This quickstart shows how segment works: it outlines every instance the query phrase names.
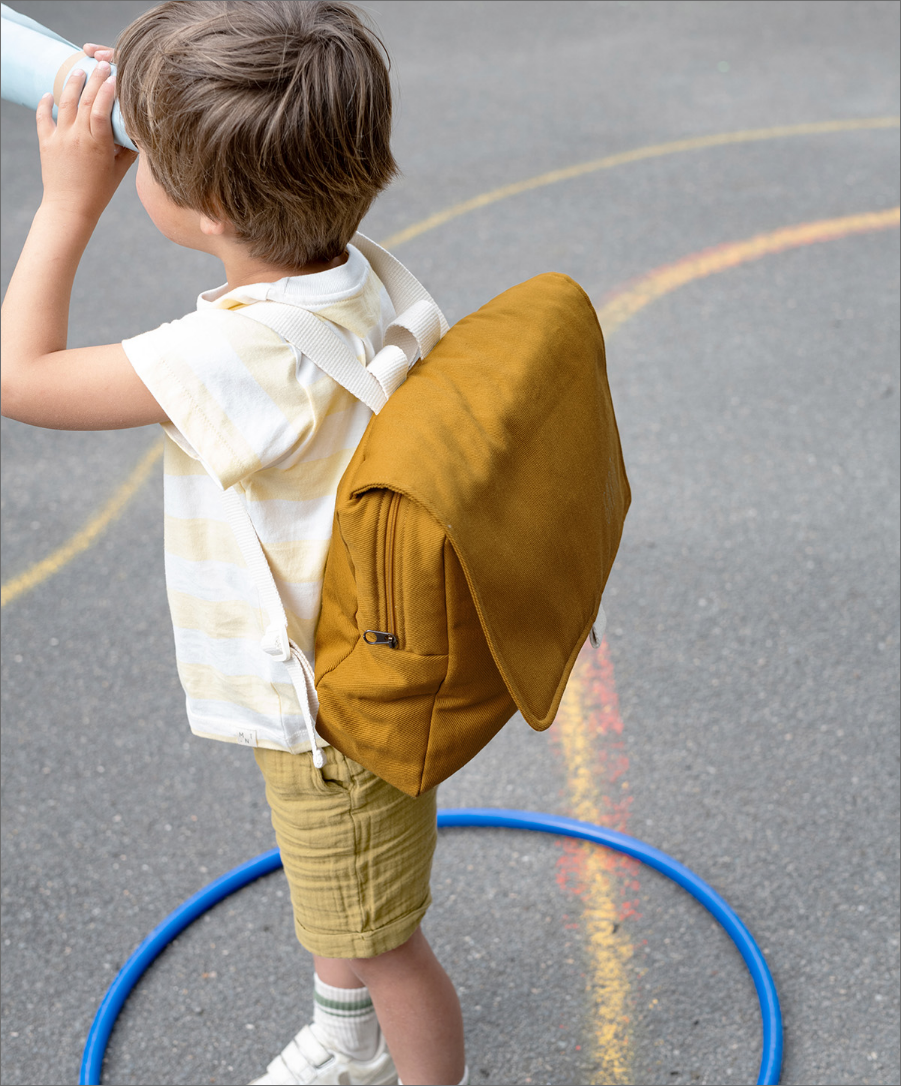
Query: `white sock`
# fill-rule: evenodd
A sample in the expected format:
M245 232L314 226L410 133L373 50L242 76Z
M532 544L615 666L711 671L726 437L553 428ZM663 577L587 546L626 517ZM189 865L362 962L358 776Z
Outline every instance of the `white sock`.
M336 1049L355 1059L368 1060L374 1056L379 1042L379 1025L368 989L364 987L347 989L330 986L324 982L314 972L314 1009L313 1028L316 1035L327 1048Z
M463 1078L461 1080L459 1086L468 1086L469 1082L469 1077L468 1064L464 1070ZM403 1086L403 1084L399 1078L398 1081L398 1086Z

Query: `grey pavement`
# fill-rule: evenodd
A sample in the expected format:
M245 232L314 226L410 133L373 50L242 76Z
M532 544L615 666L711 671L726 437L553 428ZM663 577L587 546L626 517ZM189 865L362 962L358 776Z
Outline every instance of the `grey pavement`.
M886 229L797 248L690 283L653 303L608 338L608 366L634 501L605 601L628 766L629 831L686 863L735 906L767 955L782 1001L786 1032L784 1084L899 1083L898 600L898 231ZM275 844L257 770L248 751L191 737L175 673L163 578L158 472L93 546L3 612L2 1083L75 1083L86 1032L114 972L161 917L216 875ZM544 172L647 145L712 133L899 114L897 2L404 2L367 3L392 53L398 100L395 149L405 175L378 201L363 228L377 240L462 200ZM501 200L397 247L454 321L505 288L543 270L567 271L597 300L634 277L708 247L802 223L891 208L899 204L897 127L768 140L648 159ZM427 932L461 991L474 1084L603 1082L592 1053L597 988L578 897L559 884L561 846L548 836L456 829L441 836ZM256 1076L308 1016L311 964L296 944L282 876L274 875L224 902L170 946L129 999L109 1045L105 1083L243 1083ZM631 1082L724 1084L755 1081L761 1028L752 984L733 945L702 909L664 878L640 871L637 916L627 917ZM157 435L147 430L90 435L41 431L3 420L3 583L64 543L113 493ZM112 342L181 315L222 275L212 258L176 250L153 231L128 180L114 199L84 259L74 291L70 345ZM570 811L559 744L516 721L441 791L440 803ZM2 280L7 283L40 196L40 169L29 112L2 103ZM12 5L73 39L108 41L149 3L14 1Z

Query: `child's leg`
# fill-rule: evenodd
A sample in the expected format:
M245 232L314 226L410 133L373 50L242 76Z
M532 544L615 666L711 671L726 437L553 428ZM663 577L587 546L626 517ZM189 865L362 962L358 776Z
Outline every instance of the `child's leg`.
M454 986L432 951L420 928L402 946L372 958L340 959L313 957L317 975L328 984L340 988L353 988L363 984L369 991L381 1026L402 1082L424 1086L454 1086L462 1081L465 1069L463 1025L459 1001Z
M347 1081L387 1082L393 1066L384 1042L398 1062L402 1082L456 1086L464 1076L462 1021L455 989L418 928L430 902L429 881L432 857L437 839L435 792L412 799L331 748L325 749L326 763L321 772L313 767L310 756L256 749L255 754L265 779L273 823L291 893L298 939L315 957L316 970L314 1023L300 1032L258 1083L334 1082L324 1063L326 1052L344 1053L357 1063L343 1063ZM367 1003L375 1008L381 1030L372 1035ZM284 1061L297 1067L288 1073Z

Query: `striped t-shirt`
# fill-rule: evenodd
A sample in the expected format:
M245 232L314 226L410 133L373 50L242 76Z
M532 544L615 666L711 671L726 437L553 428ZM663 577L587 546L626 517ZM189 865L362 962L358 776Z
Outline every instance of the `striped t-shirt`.
M165 549L167 588L173 622L179 675L185 691L189 723L196 735L297 752L310 749L297 697L286 667L263 651L259 642L268 621L225 514L220 490L233 485L247 507L270 564L288 617L289 635L312 660L325 561L331 536L336 488L372 413L272 330L246 315L247 307L264 300L293 303L329 321L364 365L381 349L385 329L395 315L386 291L363 255L351 245L345 265L324 272L229 290L225 286L199 295L196 312L122 343L133 367L167 414L165 462Z

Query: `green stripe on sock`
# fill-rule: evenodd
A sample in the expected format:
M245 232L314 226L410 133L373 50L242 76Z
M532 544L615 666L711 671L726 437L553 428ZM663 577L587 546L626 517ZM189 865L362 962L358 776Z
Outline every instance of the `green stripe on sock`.
M349 1017L357 1017L370 1013L373 1009L372 999L367 997L364 1001L354 1002L346 1002L327 999L314 991L314 1002L331 1013Z

